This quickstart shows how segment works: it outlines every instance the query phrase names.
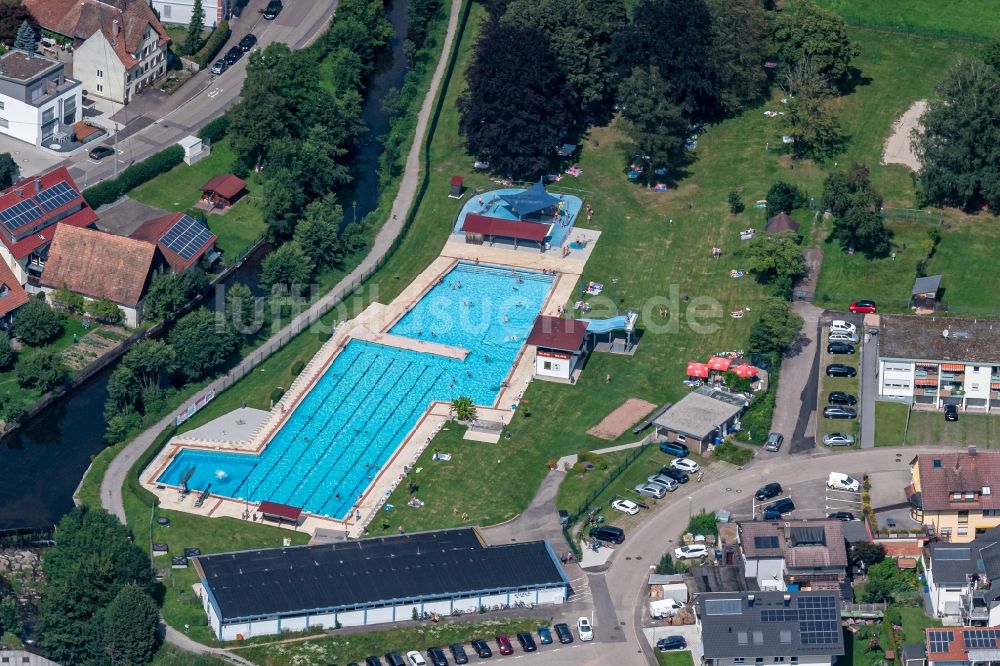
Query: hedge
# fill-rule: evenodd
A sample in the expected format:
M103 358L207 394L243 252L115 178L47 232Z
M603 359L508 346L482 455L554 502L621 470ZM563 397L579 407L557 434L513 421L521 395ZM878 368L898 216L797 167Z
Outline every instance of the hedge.
M227 21L221 21L217 26L203 46L193 57L196 63L202 68L208 66L219 52L230 36L231 32Z
M206 124L197 134L198 138L209 141L211 143L216 143L224 138L228 130L229 121L227 115L223 115Z
M144 160L129 167L116 178L102 182L84 191L83 196L87 203L93 208L114 202L129 191L182 163L184 156L184 149L179 145L175 144L155 154Z

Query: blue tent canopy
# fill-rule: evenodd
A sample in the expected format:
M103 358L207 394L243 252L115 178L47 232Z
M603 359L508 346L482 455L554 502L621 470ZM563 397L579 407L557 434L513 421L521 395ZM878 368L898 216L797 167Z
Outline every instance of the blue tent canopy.
M558 205L561 199L547 193L541 179L530 188L519 193L502 195L502 198L512 212L521 217Z

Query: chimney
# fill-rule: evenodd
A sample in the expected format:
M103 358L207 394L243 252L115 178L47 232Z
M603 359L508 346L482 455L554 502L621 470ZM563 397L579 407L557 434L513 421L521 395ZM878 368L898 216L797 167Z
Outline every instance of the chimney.
M977 447L974 445L970 445L968 448L968 453L969 457L976 457L977 451Z
M750 593L747 597L749 607L753 607L755 602L755 595Z
M42 186L41 180L40 178L36 178L34 182L35 186L35 194L40 193Z
M20 198L23 198L23 189L19 188L18 187L15 191L16 195Z
M787 593L782 596L784 597L783 598L784 606L790 606L791 596L791 595Z
M114 19L113 22L113 32L115 36L120 35L120 22L118 19Z

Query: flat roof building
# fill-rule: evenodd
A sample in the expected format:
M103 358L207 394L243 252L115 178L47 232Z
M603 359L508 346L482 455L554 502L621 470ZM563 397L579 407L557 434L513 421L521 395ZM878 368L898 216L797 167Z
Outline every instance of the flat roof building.
M708 386L703 386L684 397L653 421L661 440L685 443L692 451L703 453L714 441L716 437L721 438L736 428L739 417L746 408L748 401L744 396Z
M463 528L370 538L317 545L216 554L194 558L193 563L202 583L200 593L209 623L219 641L304 630L311 627L362 626L439 615L565 602L570 584L554 552L546 540L488 546L477 528Z

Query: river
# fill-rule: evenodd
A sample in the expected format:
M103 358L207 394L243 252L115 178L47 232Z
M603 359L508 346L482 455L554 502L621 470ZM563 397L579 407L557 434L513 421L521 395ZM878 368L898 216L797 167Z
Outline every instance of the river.
M49 408L0 441L0 529L51 526L73 506L72 495L92 457L105 446L103 408L107 393L106 388L113 365L95 376ZM368 130L355 151L353 169L356 179L352 187L337 193L345 211L345 222L359 220L375 209L379 193L377 170L382 138L387 133L390 118L382 108L382 101L389 90L401 87L407 69L402 43L407 31L406 0L392 0L388 5L388 15L397 36L378 59L362 111L362 119ZM226 282L238 281L256 288L262 252L249 258Z

